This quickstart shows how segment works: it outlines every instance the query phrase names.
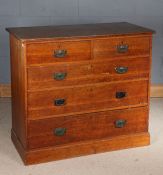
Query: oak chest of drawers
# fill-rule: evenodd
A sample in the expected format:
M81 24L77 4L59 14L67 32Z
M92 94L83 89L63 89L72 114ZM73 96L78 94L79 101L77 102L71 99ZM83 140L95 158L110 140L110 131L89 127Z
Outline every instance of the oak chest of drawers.
M96 153L114 150L147 145L151 142L148 129L149 99L152 38L153 31L145 28L127 23L112 23L110 24L97 24L66 26L33 27L17 28L10 28L6 30L10 32L11 68L12 92L12 139L25 164L31 164Z

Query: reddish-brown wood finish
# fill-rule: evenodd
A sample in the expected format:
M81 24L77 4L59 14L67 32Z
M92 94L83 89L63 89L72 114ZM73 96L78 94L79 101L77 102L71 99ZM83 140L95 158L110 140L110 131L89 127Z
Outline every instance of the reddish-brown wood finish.
M25 164L32 164L78 156L133 147L149 145L150 137L148 131L148 123L150 88L150 73L151 61L152 35L153 31L148 29L127 23L114 23L112 24L100 24L86 25L66 26L44 27L20 28L15 28L7 29L10 33L11 63L12 97L12 140L14 144ZM64 136L57 136L54 132L56 128L67 128ZM64 80L57 80L53 77L55 73L66 73ZM66 54L61 56L63 58L57 58L53 53L58 50L66 50ZM125 125L121 128L116 128L114 122L118 120L122 120L126 121ZM65 105L61 106L55 106L55 99L65 99ZM127 71L121 74L116 71L116 67L128 67ZM126 96L120 99L116 99L116 92L126 92ZM122 45L122 52L121 54L117 49L118 45ZM128 46L126 50L123 46Z
M46 66L34 66L30 67L27 69L28 79L28 90L31 91L41 89L46 89L58 87L69 86L81 85L88 84L104 82L120 81L124 80L135 79L148 78L149 74L149 57L128 58L128 60L125 56L124 58L116 58L112 60L104 60L92 61L76 63L72 62L73 63L65 63ZM54 77L55 72L56 73L65 73L67 74L64 80L60 81L56 80ZM127 72L123 74L118 74L115 69L118 67L123 67L121 66L129 68Z
M76 61L83 60L87 60L91 59L91 45L90 41L76 41L72 42L66 41L68 42L57 42L41 43L31 44L27 44L27 64L31 65L34 64L43 64L47 63L64 62ZM59 58L55 57L55 51L57 51L58 50L66 50L67 52L65 57L63 58Z
M12 132L12 140L24 163L26 165L41 163L51 161L81 156L91 154L95 154L108 151L112 151L120 149L124 149L143 146L146 146L150 144L150 136L148 132L142 133L131 134L120 136L109 138L101 139L90 141L81 142L70 144L59 146L48 147L39 149L24 150L24 149L13 131Z
M77 87L57 89L44 91L37 91L28 93L28 117L32 119L41 118L60 115L60 114L65 115L76 112L82 112L84 113L93 110L99 111L105 109L120 107L128 107L134 105L146 105L148 101L148 94L147 92L148 84L146 80L141 81L123 82L120 83L118 82L111 84L105 84L105 83L93 85L85 86L87 85ZM65 99L65 105L61 106L55 106L53 102L57 99ZM119 99L116 98L116 92L127 92L126 97Z
M12 129L15 133L23 146L25 149L27 146L27 139L26 134L27 136L26 129L27 127L26 122L27 118L26 113L27 112L26 107L26 68L25 70L26 61L24 58L24 45L21 44L21 42L11 35L10 38L10 43L11 51L10 49L11 61L11 75L12 101Z
M105 39L98 40L98 39L94 41L94 59L98 59L111 58L111 59L115 57L134 56L141 56L145 55L149 56L150 46L150 41L148 36L135 37L131 37L121 37ZM128 50L127 51L123 53L119 53L117 50L117 46L119 46L120 45L126 45L128 46Z
M132 35L140 35L138 34L149 35L150 35L156 32L155 31L136 25L125 22L121 22L119 23L107 23L91 24L73 25L53 26L45 26L31 27L11 28L7 28L7 31L13 35L20 40L33 42L41 40L48 40L67 39L69 40L75 38L81 38L79 39L86 38L90 38L111 36Z
M148 114L148 109L145 107L139 108L134 108L123 110L108 111L96 113L83 114L63 117L58 118L44 119L39 120L29 121L28 126L28 141L29 149L46 147L71 143L82 141L98 139L107 138L121 135L132 134L139 132L148 132L148 122L147 118ZM61 128L59 127L67 129L65 135L61 136L56 136L54 132L56 128ZM118 120L125 120L126 124L121 128L117 128L114 123Z

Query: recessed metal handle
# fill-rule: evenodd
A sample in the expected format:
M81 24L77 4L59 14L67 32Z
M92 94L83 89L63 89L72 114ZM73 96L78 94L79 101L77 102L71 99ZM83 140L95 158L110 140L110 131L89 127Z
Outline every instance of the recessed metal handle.
M66 104L66 100L64 99L55 99L54 101L54 105L57 106L62 106Z
M118 128L123 128L126 124L127 121L123 119L119 119L121 120L116 120L115 123L115 127Z
M127 93L125 92L116 92L116 97L117 99L121 99L127 96Z
M58 80L62 80L66 78L67 74L66 72L56 72L58 73L54 73L54 79Z
M54 130L54 134L57 136L64 136L66 133L66 128L57 128Z
M117 46L117 52L120 53L124 53L128 52L128 50L129 46L126 44L121 44Z
M128 67L119 66L121 67L116 67L115 70L118 74L123 74L127 72L128 72Z
M67 50L55 50L54 52L54 56L57 58L64 58L67 54Z

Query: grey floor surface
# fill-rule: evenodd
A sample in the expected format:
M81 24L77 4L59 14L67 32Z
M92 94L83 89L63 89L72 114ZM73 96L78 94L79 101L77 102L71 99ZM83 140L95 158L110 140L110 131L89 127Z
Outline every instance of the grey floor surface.
M0 175L163 175L163 99L151 99L150 125L151 141L151 145L146 147L136 148L126 150L116 151L81 157L58 161L51 162L37 165L28 166L24 166L21 160L10 139L11 117L11 103L9 98L1 98L0 101Z

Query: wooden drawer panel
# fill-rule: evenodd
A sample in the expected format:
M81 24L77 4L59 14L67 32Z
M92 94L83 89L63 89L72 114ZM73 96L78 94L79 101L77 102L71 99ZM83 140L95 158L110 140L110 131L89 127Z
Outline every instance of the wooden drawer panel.
M32 92L28 93L28 114L29 118L41 118L52 115L65 115L76 112L87 112L92 110L96 110L96 111L109 108L121 107L133 105L138 105L147 103L147 97L148 81L142 80L144 81L135 81L129 82L113 83L93 84L88 86L84 86L71 88L63 88L52 90L46 91ZM116 99L116 95L118 96Z
M50 66L45 66L29 67L27 71L28 73L28 88L29 90L33 90L49 88L68 86L87 84L92 83L107 82L112 81L132 79L141 78L147 78L149 75L149 58L147 57L140 57L136 58L122 59L121 58L116 60L90 61L86 63L84 62L78 63L68 63L58 64ZM127 71L123 73L118 72L117 68L122 68L127 69Z
M29 148L31 149L35 148L52 146L82 141L97 139L101 139L106 137L110 137L128 134L131 134L139 132L146 132L148 128L148 111L146 107L139 107L141 108L136 108L124 110L107 111L103 112L87 114L55 118L39 120L29 121L28 124L28 138Z
M65 42L49 42L41 43L27 44L27 53L26 51L27 57L27 62L29 65L32 64L43 64L47 63L64 62L74 61L87 60L91 59L91 46L90 41L69 41Z
M110 58L114 57L131 56L150 55L150 38L148 37L113 37L112 39L112 37L108 39L98 40L94 41L94 57L95 59Z

